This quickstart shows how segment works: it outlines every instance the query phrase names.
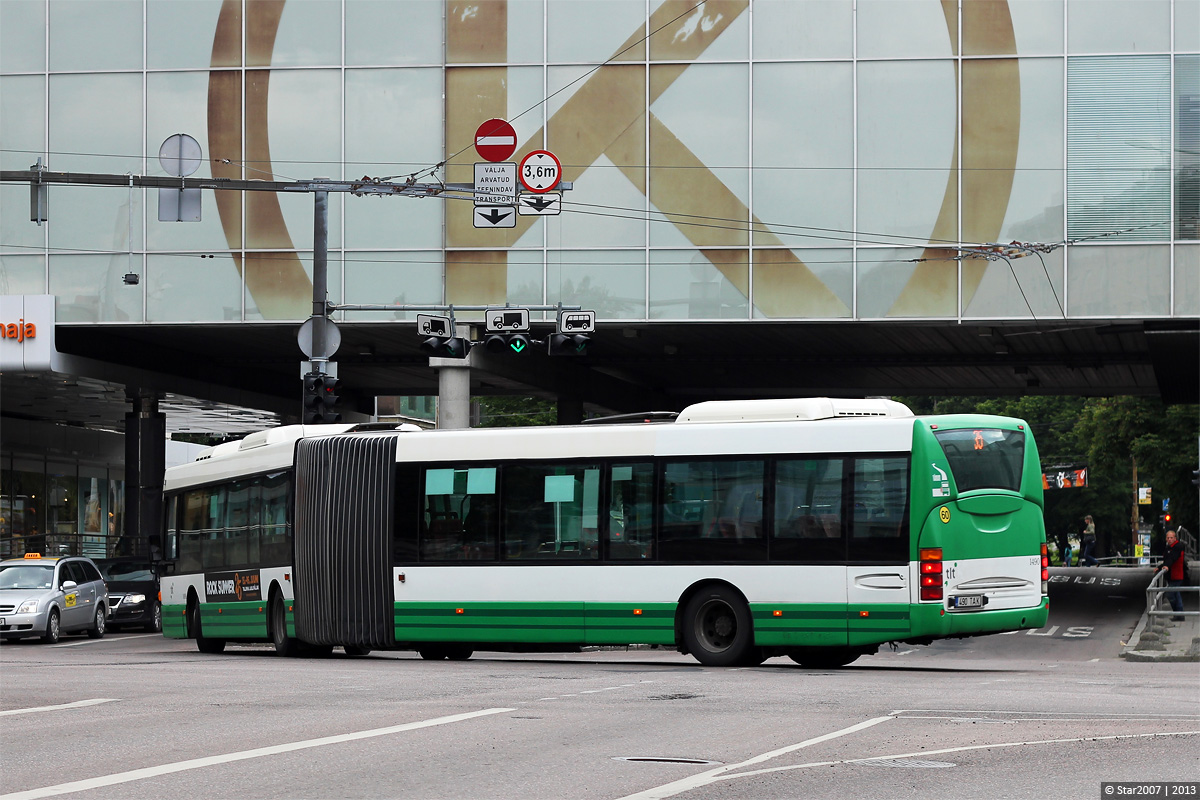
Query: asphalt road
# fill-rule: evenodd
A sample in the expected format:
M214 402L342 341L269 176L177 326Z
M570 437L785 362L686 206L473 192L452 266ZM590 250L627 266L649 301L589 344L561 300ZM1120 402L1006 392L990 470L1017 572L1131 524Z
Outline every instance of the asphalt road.
M885 650L841 670L813 671L776 658L757 668L715 669L666 650L601 651L562 655L480 654L468 662L428 662L406 652L310 659L277 659L266 646L231 647L224 655L202 656L191 643L144 634L111 634L101 641L69 636L56 646L20 643L0 646L0 800L19 798L365 798L875 798L1100 798L1102 781L1195 780L1200 776L1200 677L1196 663L1126 663L1117 653L1141 612L1141 592L1128 569L1114 585L1097 570L1071 570L1067 580L1052 583L1050 622L1044 630Z

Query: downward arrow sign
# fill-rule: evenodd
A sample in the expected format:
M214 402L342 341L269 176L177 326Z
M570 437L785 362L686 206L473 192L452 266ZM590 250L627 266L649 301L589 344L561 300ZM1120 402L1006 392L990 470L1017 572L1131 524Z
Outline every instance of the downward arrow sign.
M540 212L553 205L553 201L538 197L535 198L527 198L525 201L527 205Z
M480 213L480 216L489 222L493 225L496 225L500 222L508 217L512 212L501 213L498 209L493 208L487 213Z
M517 340L510 343L510 347L517 353L522 352L525 348L525 344L522 340Z

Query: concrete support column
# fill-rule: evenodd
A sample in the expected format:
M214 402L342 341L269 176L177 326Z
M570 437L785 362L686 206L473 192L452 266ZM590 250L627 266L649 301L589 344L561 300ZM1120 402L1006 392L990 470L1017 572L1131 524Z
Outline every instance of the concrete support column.
M470 371L470 354L466 359L429 358L430 366L438 370L439 393L437 419L437 428L464 429L470 427L471 378ZM455 336L469 338L470 334L468 325L456 325Z
M164 479L166 440L165 415L158 410L158 393L137 389L127 389L127 396L134 409L125 415L125 522L123 532L116 549L118 555L147 555L161 557L163 502L162 496Z

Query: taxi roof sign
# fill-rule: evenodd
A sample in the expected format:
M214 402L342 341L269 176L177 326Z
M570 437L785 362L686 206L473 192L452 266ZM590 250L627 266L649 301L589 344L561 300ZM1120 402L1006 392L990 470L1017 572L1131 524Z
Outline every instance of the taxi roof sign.
M24 559L41 559L43 554L38 553L28 552L24 554Z

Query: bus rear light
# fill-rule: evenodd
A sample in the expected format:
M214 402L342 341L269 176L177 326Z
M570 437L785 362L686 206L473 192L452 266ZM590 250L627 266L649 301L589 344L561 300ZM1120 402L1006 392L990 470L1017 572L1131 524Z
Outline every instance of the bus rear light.
M1048 551L1048 544L1045 542L1041 542L1041 588L1043 596L1048 595L1049 564Z
M920 556L920 601L942 601L944 596L943 587L943 569L942 560L943 552L942 548L921 548L919 552Z

